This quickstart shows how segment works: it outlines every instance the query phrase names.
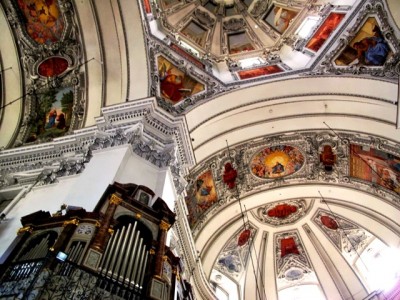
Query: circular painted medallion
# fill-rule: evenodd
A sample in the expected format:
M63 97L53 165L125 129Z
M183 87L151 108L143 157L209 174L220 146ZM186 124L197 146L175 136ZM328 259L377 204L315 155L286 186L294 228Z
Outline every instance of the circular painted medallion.
M276 178L285 176L290 175L300 170L304 163L304 157L298 149L291 146L283 145L268 147L257 153L253 157L251 161L250 166L252 173L256 176L262 178Z
M39 75L46 77L54 77L59 75L66 71L68 67L68 62L65 58L54 56L56 57L51 57L46 59L39 64L38 71Z

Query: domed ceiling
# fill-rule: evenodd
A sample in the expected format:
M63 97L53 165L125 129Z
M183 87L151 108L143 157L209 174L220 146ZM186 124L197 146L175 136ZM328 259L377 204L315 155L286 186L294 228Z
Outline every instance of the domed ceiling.
M1 89L0 141L5 173L7 156L20 151L41 151L42 143L51 141L50 146L74 138L74 130L94 126L103 109L152 97L159 113L166 118L184 120L190 136L187 142L196 164L188 166L187 182L182 217L195 242L186 246L199 252L194 268L189 271L199 299L209 299L212 292L225 299L306 299L312 294L317 299L362 299L375 290L373 273L365 268L366 262L383 263L373 257L391 257L387 251L399 245L400 226L398 222L400 170L398 96L400 33L396 22L400 14L400 2L377 0L280 0L207 0L75 1L20 0L1 2L1 28L5 41L0 43ZM374 272L377 266L368 265Z

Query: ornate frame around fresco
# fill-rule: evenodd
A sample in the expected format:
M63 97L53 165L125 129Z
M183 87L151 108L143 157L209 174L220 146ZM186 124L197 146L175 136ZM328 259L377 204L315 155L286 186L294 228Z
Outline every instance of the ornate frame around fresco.
M340 38L337 48L333 51L329 52L321 62L310 74L315 75L327 74L331 73L338 75L343 74L368 75L378 77L397 78L400 73L400 46L394 30L391 25L392 21L384 9L384 3L380 0L370 0L365 3L360 11L356 20L346 32ZM393 53L382 66L375 66L353 65L345 67L340 67L335 64L335 60L357 35L359 31L367 20L369 17L375 18L377 21L383 36L388 43Z
M8 0L5 2L7 13L7 17L14 32L15 38L19 40L19 50L22 69L24 76L24 81L25 91L21 101L24 101L19 130L10 144L14 147L25 144L29 136L35 114L33 102L38 94L54 89L69 87L73 87L73 104L71 120L67 134L81 127L86 110L86 106L83 94L84 78L79 68L81 65L82 51L78 33L78 26L76 25L74 8L71 2L67 0L58 0L57 4L64 22L64 27L61 38L57 41L50 44L39 44L30 37L23 26L22 17L22 13L16 5L15 1ZM63 59L68 62L68 67L60 74L48 78L39 75L38 70L39 65L46 60L53 57L57 57ZM45 138L36 140L34 143L48 141L52 138Z
M394 191L361 179L350 176L350 144L370 147L400 157L400 145L388 140L366 135L347 132L337 132L333 133L326 131L292 133L265 137L243 143L238 145L230 146L230 152L223 150L197 165L189 174L186 179L189 183L188 188L195 183L196 178L206 171L211 170L213 176L217 199L215 203L200 215L191 228L194 238L213 216L238 199L259 193L265 190L288 186L292 184L311 183L319 184L323 183L349 187L363 191L378 196L384 201L396 207L400 207L400 195ZM303 154L305 159L303 167L295 173L282 177L269 179L259 178L252 174L249 165L251 158L261 149L275 145L290 145L299 149ZM225 162L230 162L237 171L236 185L238 189L229 189L222 179ZM337 159L332 171L326 171L320 160L320 155L324 145L329 145Z

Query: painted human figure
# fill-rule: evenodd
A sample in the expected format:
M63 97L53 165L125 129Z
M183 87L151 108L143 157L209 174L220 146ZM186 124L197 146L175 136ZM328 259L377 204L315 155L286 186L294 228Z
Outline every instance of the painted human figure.
M274 167L273 165L272 172L274 174L280 174L284 172L285 170L284 171L284 166L279 162L277 161L275 165Z
M386 60L388 54L390 50L389 46L382 36L378 27L376 25L373 31L374 31L374 36L365 38L360 41L355 43L353 46L357 51L357 55L359 59L364 59L364 63L367 65L380 66L384 64Z
M51 128L55 126L55 122L57 117L57 114L56 109L53 108L49 113L49 120L46 126L46 130L47 129Z

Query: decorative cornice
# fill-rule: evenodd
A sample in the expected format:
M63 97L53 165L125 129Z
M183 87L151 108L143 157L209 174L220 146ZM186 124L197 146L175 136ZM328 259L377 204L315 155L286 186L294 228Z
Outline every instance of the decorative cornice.
M0 152L0 186L7 186L25 183L34 183L41 185L57 182L57 178L81 173L93 155L93 151L111 148L123 145L131 145L133 152L158 167L173 166L174 174L179 177L186 167L194 166L194 156L191 148L189 134L184 119L180 117L173 117L158 108L154 97L143 100L116 105L102 109L103 116L96 119L96 126L77 130L73 134L55 139L51 142L37 145L4 150ZM173 180L180 184L181 179L177 178Z

